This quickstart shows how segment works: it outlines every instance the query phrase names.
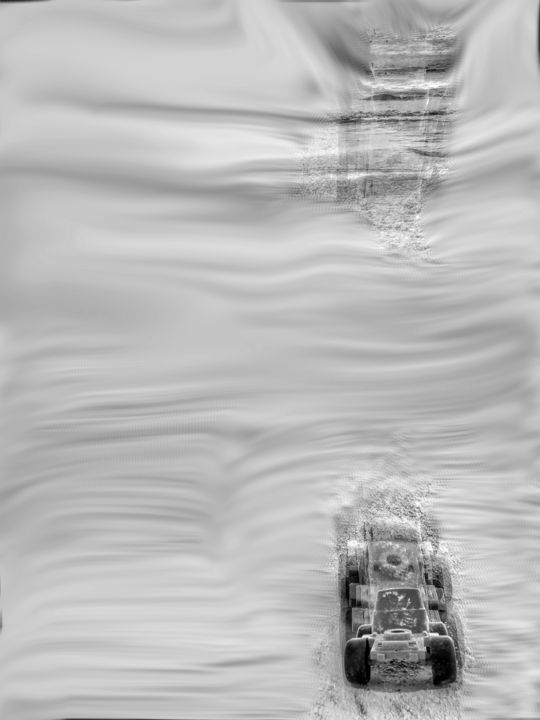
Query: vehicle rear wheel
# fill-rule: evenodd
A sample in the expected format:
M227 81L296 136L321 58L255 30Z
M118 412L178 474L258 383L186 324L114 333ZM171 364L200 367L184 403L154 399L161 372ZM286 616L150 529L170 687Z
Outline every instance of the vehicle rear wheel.
M353 632L352 625L352 609L347 607L342 608L341 614L340 633L342 645L342 648L348 640L355 637Z
M364 585L368 583L368 557L366 552L361 552L359 555L359 583Z
M443 590L445 595L446 602L449 603L452 598L452 584L450 570L445 559L439 556L433 560L433 583L435 587Z
M447 628L443 622L429 622L429 632L432 633L437 634L441 636L448 636Z
M372 632L372 626L367 624L364 624L359 627L357 631L356 638L360 638L366 635L370 635Z
M455 649L452 639L446 636L431 638L430 647L430 655L431 659L433 684L437 686L454 682L457 677L457 666Z
M351 585L359 584L359 574L357 570L350 570L346 576L346 585L347 599L349 603L354 599L351 594Z
M443 622L446 622L451 611L453 590L450 570L447 562L445 558L438 556L433 560L433 583L437 590L439 597L439 611ZM444 594L444 601L441 600L440 594L441 590Z
M352 685L357 687L367 685L370 679L371 671L369 660L370 645L366 637L350 639L345 646L344 659L344 669L346 678Z

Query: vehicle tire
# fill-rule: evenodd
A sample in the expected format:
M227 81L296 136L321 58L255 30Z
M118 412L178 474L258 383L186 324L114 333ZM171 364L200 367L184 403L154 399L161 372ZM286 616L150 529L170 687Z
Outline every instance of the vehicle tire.
M356 687L364 686L369 683L371 672L371 668L369 662L369 657L370 647L367 638L363 637L349 640L345 646L344 657L344 669L346 678L349 683Z
M430 656L432 667L433 685L438 686L455 682L457 675L457 664L454 644L451 638L446 636L440 636L431 638L430 645Z
M362 552L359 558L359 571L358 575L359 579L358 582L363 585L368 585L368 561L367 552Z
M383 638L386 641L404 641L408 642L412 640L412 633L410 629L403 628L394 628L384 631Z
M370 606L370 590L369 586L365 585L360 587L360 599L357 606L364 608L367 612Z
M352 630L352 608L342 608L341 615L340 631L341 636L342 648L348 640L355 637Z
M355 582L349 582L348 589L349 601L348 603L350 607L361 607L361 604L358 598L359 593L358 592L358 588L362 586Z
M345 566L345 570L344 575L340 579L340 599L343 605L349 605L351 599L350 596L350 584L359 582L359 575L358 571Z
M357 631L356 637L361 638L366 635L370 635L372 632L372 626L367 624L360 626Z
M428 512L424 518L423 525L423 534L431 543L435 554L439 549L439 539L441 535L441 523L437 516L432 512Z
M446 625L442 622L429 622L429 632L434 634L438 634L440 636L448 636Z
M357 584L360 582L358 570L349 570L346 576L346 586L347 600L350 604L353 598L351 598L350 587L352 584Z
M433 583L435 587L443 590L445 595L447 605L452 600L452 583L450 571L446 559L439 557L433 559Z
M446 625L447 625L448 634L453 640L455 649L458 668L462 668L464 663L464 636L460 618L453 614L452 616L448 618Z

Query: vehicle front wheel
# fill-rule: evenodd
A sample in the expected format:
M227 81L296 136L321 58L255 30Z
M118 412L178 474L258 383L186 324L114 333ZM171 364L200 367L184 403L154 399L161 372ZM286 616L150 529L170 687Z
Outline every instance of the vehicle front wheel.
M371 676L371 668L369 662L369 656L370 648L369 643L366 637L349 640L345 646L344 659L344 667L346 679L354 686L358 687L368 684Z
M451 638L447 636L439 636L431 639L430 646L430 655L431 659L433 684L437 686L454 682L457 677L457 666L455 649L454 644Z

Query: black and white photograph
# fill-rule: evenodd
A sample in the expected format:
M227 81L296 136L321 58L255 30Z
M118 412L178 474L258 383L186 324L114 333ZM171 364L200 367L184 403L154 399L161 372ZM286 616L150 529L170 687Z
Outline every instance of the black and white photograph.
M0 0L0 720L539 720L540 706L540 0Z

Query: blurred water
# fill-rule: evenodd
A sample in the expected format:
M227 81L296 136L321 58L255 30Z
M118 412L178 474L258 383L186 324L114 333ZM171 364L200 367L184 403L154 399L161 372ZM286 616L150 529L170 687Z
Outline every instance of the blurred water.
M348 213L288 197L302 167L302 148L315 132L317 119L343 110L358 91L369 54L350 29L363 28L370 10L385 24L393 4L295 5L262 0L106 3L58 1L3 9L1 130L2 274L5 374L0 549L4 627L0 640L0 707L5 718L290 718L310 711L321 679L314 660L336 610L331 530L351 473L390 455L434 478L444 536L462 568L459 582L472 652L460 702L467 718L535 716L539 696L534 643L539 595L537 502L538 410L537 232L539 83L536 53L536 2L480 2L456 20L464 49L448 180L428 208L426 230L431 256L414 263L384 256L375 235ZM359 712L331 697L318 705L320 717L351 717ZM429 715L450 717L435 698ZM402 10L397 23L419 21Z

